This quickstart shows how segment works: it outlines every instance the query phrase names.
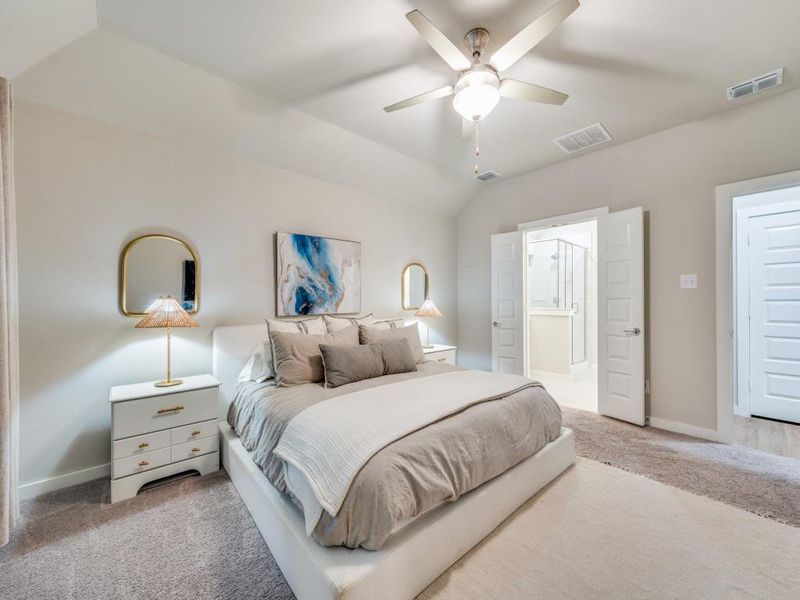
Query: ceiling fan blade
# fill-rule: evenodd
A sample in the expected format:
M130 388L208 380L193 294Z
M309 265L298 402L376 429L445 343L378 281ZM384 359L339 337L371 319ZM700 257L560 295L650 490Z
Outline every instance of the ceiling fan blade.
M448 64L453 69L457 71L462 71L470 68L471 63L457 47L428 19L418 10L413 10L406 15L406 17L424 39Z
M489 62L499 71L503 71L511 66L557 28L566 18L580 6L578 0L560 0L556 4L513 37L494 53Z
M384 112L391 112L418 104L452 95L454 92L454 87L450 85L412 97L385 107L383 108Z
M462 119L462 141L469 141L473 139L475 135L475 123L467 119Z
M539 103L557 105L561 105L568 99L568 95L548 88L512 79L503 79L500 83L499 93L503 97L524 100Z

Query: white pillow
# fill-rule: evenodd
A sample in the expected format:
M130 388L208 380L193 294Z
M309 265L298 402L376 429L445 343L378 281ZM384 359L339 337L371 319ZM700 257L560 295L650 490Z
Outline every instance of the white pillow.
M270 319L266 319L267 327L267 339L256 347L238 377L237 382L254 381L258 383L262 383L276 376L273 361L273 350L270 338L270 332L278 332L323 335L328 332L321 316L309 319L297 321L285 321Z
M359 317L352 317L325 315L323 316L327 329L327 333L338 331L354 324L369 326L374 323L373 312Z
M404 323L404 319L401 317L396 318L374 318L373 322L369 326L376 329L386 330L387 329L394 329L398 327L402 327Z
M267 340L258 345L251 355L246 364L240 373L237 382L244 382L253 381L259 383L263 383L274 376L272 365L272 356L271 345Z

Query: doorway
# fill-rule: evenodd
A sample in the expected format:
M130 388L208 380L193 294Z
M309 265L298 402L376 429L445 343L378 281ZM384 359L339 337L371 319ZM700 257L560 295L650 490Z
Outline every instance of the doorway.
M737 443L784 456L800 457L800 301L800 171L717 187L717 254L718 274L717 297L718 327L717 334L718 438L722 441Z
M592 219L584 222L526 231L526 247L527 283L526 290L528 356L526 376L541 381L561 405L597 413L597 220Z
M562 364L566 361L568 375L587 367L591 371L590 352L595 343L588 338L592 329L588 326L593 316L596 324L596 384L589 378L587 385L596 390L596 410L601 414L645 426L644 232L643 210L641 206L610 213L606 207L519 224L517 231L491 235L491 328L492 370L504 373L531 374L530 308L528 278L530 265L541 259L531 256L530 243L547 242L560 253L543 250L542 267L562 273L559 280L541 282L542 290L535 289L530 295L550 301L550 311L564 311L550 325L561 328ZM576 268L584 274L584 315L577 315L575 305L575 260L581 253L580 244L563 239L539 239L531 233L585 222L594 222L596 229L596 300L592 308L586 293L586 256L583 267ZM551 381L549 388L558 402L561 382ZM570 285L565 289L548 291L553 285L566 287L568 267L572 269ZM541 368L543 356L533 356L534 367ZM560 401L565 405L572 401L569 389ZM544 353L555 354L555 347L549 346ZM572 338L576 328L584 331L576 338ZM567 378L566 384L576 383Z

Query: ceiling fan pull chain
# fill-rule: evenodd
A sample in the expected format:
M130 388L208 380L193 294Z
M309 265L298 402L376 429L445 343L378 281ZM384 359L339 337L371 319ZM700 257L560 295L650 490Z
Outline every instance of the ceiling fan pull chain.
M479 172L478 157L480 156L479 137L479 123L478 119L474 119L475 131L475 137L476 143L475 150L476 162L474 172L477 175Z

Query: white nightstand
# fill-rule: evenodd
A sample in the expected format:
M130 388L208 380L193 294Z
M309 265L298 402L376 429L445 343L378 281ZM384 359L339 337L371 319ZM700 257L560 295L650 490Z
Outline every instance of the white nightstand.
M441 362L448 364L455 365L456 363L456 354L457 348L456 346L435 344L430 348L423 348L426 360Z
M112 409L111 503L134 497L145 483L194 469L203 475L219 470L219 445L217 423L219 382L210 375L185 377L181 384L171 387L155 387L154 382L111 387L109 399Z

